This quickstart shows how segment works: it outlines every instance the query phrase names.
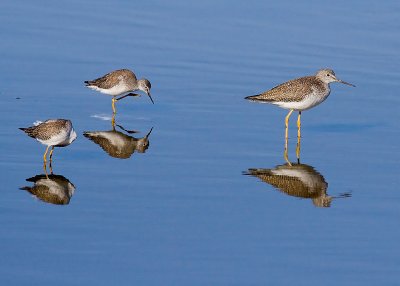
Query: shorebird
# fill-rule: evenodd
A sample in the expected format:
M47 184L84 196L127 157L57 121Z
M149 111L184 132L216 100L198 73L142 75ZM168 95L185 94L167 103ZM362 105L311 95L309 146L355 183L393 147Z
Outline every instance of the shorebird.
M252 168L242 174L257 177L262 181L271 185L281 192L293 197L308 198L312 200L315 207L329 207L333 198L342 198L351 197L350 193L341 194L337 197L334 197L327 194L328 183L327 183L322 175L311 166L309 165L298 163L279 165L272 169L268 169Z
M122 69L113 71L101 77L94 80L90 80L84 82L87 87L100 92L113 96L112 101L112 108L114 113L116 113L115 102L124 98L128 96L140 96L137 94L130 93L118 98L115 97L120 95L138 90L145 92L149 97L152 103L154 104L153 100L150 93L151 86L150 81L144 78L137 80L135 74L131 71L127 69Z
M47 153L50 147L52 147L49 158L51 163L54 147L63 147L67 146L73 142L77 137L76 133L73 128L71 120L61 119L49 119L44 122L36 121L33 126L26 128L18 128L34 139L47 146L46 150L43 156L44 163L48 162L46 161Z
M26 186L19 189L24 190L30 193L37 198L45 202L60 205L65 205L69 204L71 198L75 191L75 187L68 179L61 175L50 174L50 175L47 174L37 175L34 177L26 179L26 181L35 183L33 186Z
M301 112L311 108L323 102L330 95L330 88L329 84L332 82L338 82L355 87L354 85L337 78L333 70L329 69L321 69L313 76L307 76L291 80L281 84L263 93L245 98L251 101L266 103L270 103L286 109L290 110L285 119L285 139L288 140L288 122L293 111L298 111L299 113L297 121L298 133L298 138L300 138L301 118Z

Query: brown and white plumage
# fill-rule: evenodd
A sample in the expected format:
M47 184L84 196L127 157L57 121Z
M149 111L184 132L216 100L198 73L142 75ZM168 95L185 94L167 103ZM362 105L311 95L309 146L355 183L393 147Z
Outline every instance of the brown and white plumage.
M251 168L243 174L250 175L258 178L262 181L271 185L281 192L291 196L302 198L307 198L312 199L314 205L318 207L329 207L333 198L327 194L328 183L327 183L322 175L311 166L304 164L296 164L286 164L277 166L272 169ZM350 195L344 193L341 197L346 197Z
M333 70L329 69L322 69L317 72L316 75L303 77L291 80L281 84L267 91L257 95L244 98L253 101L271 103L287 109L293 109L297 111L305 110L311 108L324 101L329 96L330 92L329 82L339 82L353 86L352 84L337 79Z
M71 198L75 190L75 186L66 178L64 176L51 174L51 175L44 174L42 175L38 175L34 177L26 179L26 181L35 183L33 186L26 186L19 189L24 190L34 195L37 198L45 202L60 205L64 205L69 204Z
M149 97L154 105L154 102L150 94L151 84L147 79L141 79L137 80L136 75L131 71L127 69L121 69L110 72L99 78L93 80L89 80L84 82L87 87L100 92L106 94L113 96L112 104L114 113L115 113L115 102L127 96L123 96L119 99L115 99L116 96L122 95L126 93L131 92L138 90L144 91ZM129 94L133 96L136 96L136 94Z
M139 153L144 153L148 149L149 145L149 136L151 133L153 128L151 128L147 135L141 138L136 138L125 134L119 131L114 130L106 131L90 131L84 132L84 136L100 146L100 147L112 157L123 159L130 158L132 154L136 151Z
M330 93L330 88L329 84L332 82L338 82L352 86L355 86L337 78L333 70L329 69L321 69L313 76L308 76L295 79L288 81L260 94L246 97L245 99L252 101L264 103L270 103L286 109L291 109L285 119L286 130L285 134L286 140L288 137L288 121L293 111L298 111L299 115L297 123L298 127L298 137L300 137L300 121L301 111L312 108L326 100Z
M296 104L300 102L305 100L307 96L312 96L313 92L317 92L323 94L327 96L329 93L329 86L325 83L312 76L308 76L288 81L275 87L270 90L255 96L246 97L247 100L269 103L275 104L280 106L284 108L290 108L285 106L285 104L295 103Z
M54 147L64 147L70 145L77 137L76 133L73 128L71 121L66 119L50 119L43 122L38 122L33 126L26 128L18 128L25 132L29 136L35 139L41 143L48 146L45 152L43 158L46 163L46 155L49 147L52 147L52 150L50 154L50 160L52 155Z

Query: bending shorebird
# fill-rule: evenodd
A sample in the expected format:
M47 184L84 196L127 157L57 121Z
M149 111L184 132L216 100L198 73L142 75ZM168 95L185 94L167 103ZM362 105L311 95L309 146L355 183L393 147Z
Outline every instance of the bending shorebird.
M298 132L298 138L300 138L301 116L301 112L311 108L321 103L329 96L330 92L329 84L332 82L338 82L355 87L354 85L343 81L337 78L333 70L329 69L321 69L313 76L307 76L288 81L277 86L272 89L260 94L246 97L248 100L266 103L270 103L286 109L290 110L285 119L285 139L288 140L288 121L293 111L298 111L299 113L297 122Z
M133 72L127 69L122 69L120 70L113 71L101 77L94 80L84 82L88 88L113 96L112 101L112 108L114 113L116 113L115 102L124 98L128 96L138 96L138 94L129 93L119 98L115 97L128 92L132 92L137 90L141 90L146 93L149 97L152 103L154 104L153 100L150 93L151 85L148 79L140 79L138 80Z
M49 158L51 163L54 147L63 147L67 146L73 142L77 137L76 133L73 128L71 120L61 119L51 119L44 122L39 121L34 123L34 126L26 128L19 128L31 137L36 139L41 143L47 146L46 150L43 156L44 163L48 162L46 161L47 153L49 148L52 147Z

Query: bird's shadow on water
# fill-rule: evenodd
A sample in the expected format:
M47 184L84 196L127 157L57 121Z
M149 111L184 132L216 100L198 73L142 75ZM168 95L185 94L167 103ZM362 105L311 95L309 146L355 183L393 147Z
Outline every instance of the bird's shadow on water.
M84 137L88 138L91 141L98 145L110 156L115 158L124 159L129 159L134 152L141 153L145 153L148 148L149 148L150 144L149 138L153 130L153 126L145 136L137 138L130 136L130 134L139 133L139 131L125 129L121 124L116 124L115 119L115 115L111 119L111 128L103 131L87 131L83 132Z
M32 177L27 178L26 181L33 183L33 185L21 187L20 190L24 190L31 194L34 197L44 202L57 205L68 205L76 189L74 184L70 182L67 178L62 175L57 175L53 173L53 170L51 164L49 167L50 172L49 173L45 164L43 168L44 173L36 175Z
M286 163L274 167L264 168L251 168L241 173L244 175L256 177L262 181L270 185L282 193L294 197L306 199L310 199L315 207L330 207L334 199L345 198L351 197L351 192L346 192L339 194L336 196L332 196L327 193L328 188L328 184L323 175L312 166L300 162L300 158L299 155L296 162L290 162L287 158L287 146L285 146L285 153L284 155Z

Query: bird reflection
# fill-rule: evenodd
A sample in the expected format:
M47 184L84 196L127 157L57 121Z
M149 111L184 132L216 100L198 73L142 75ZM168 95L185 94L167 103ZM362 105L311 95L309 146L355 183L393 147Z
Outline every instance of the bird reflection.
M149 146L149 137L153 129L152 127L149 132L143 138L137 138L127 135L138 132L136 131L127 130L120 125L115 124L115 120L113 116L112 123L112 130L106 131L87 131L83 133L85 137L97 144L107 153L112 157L121 159L125 159L130 158L135 151L139 153L145 153ZM126 133L116 130L116 126L120 129Z
M333 199L350 197L351 193L344 193L337 196L331 196L327 194L328 184L322 174L317 171L314 167L309 165L300 163L300 159L298 157L298 162L288 162L270 169L264 168L250 168L247 172L243 172L244 175L250 175L258 178L262 181L271 185L281 192L294 197L311 199L315 207L330 207Z
M33 183L33 186L28 186L22 187L19 189L27 191L37 198L44 202L59 205L65 205L69 204L71 198L75 191L75 187L68 179L61 175L54 175L50 166L51 173L48 175L47 170L44 166L45 173L26 179L26 181Z

